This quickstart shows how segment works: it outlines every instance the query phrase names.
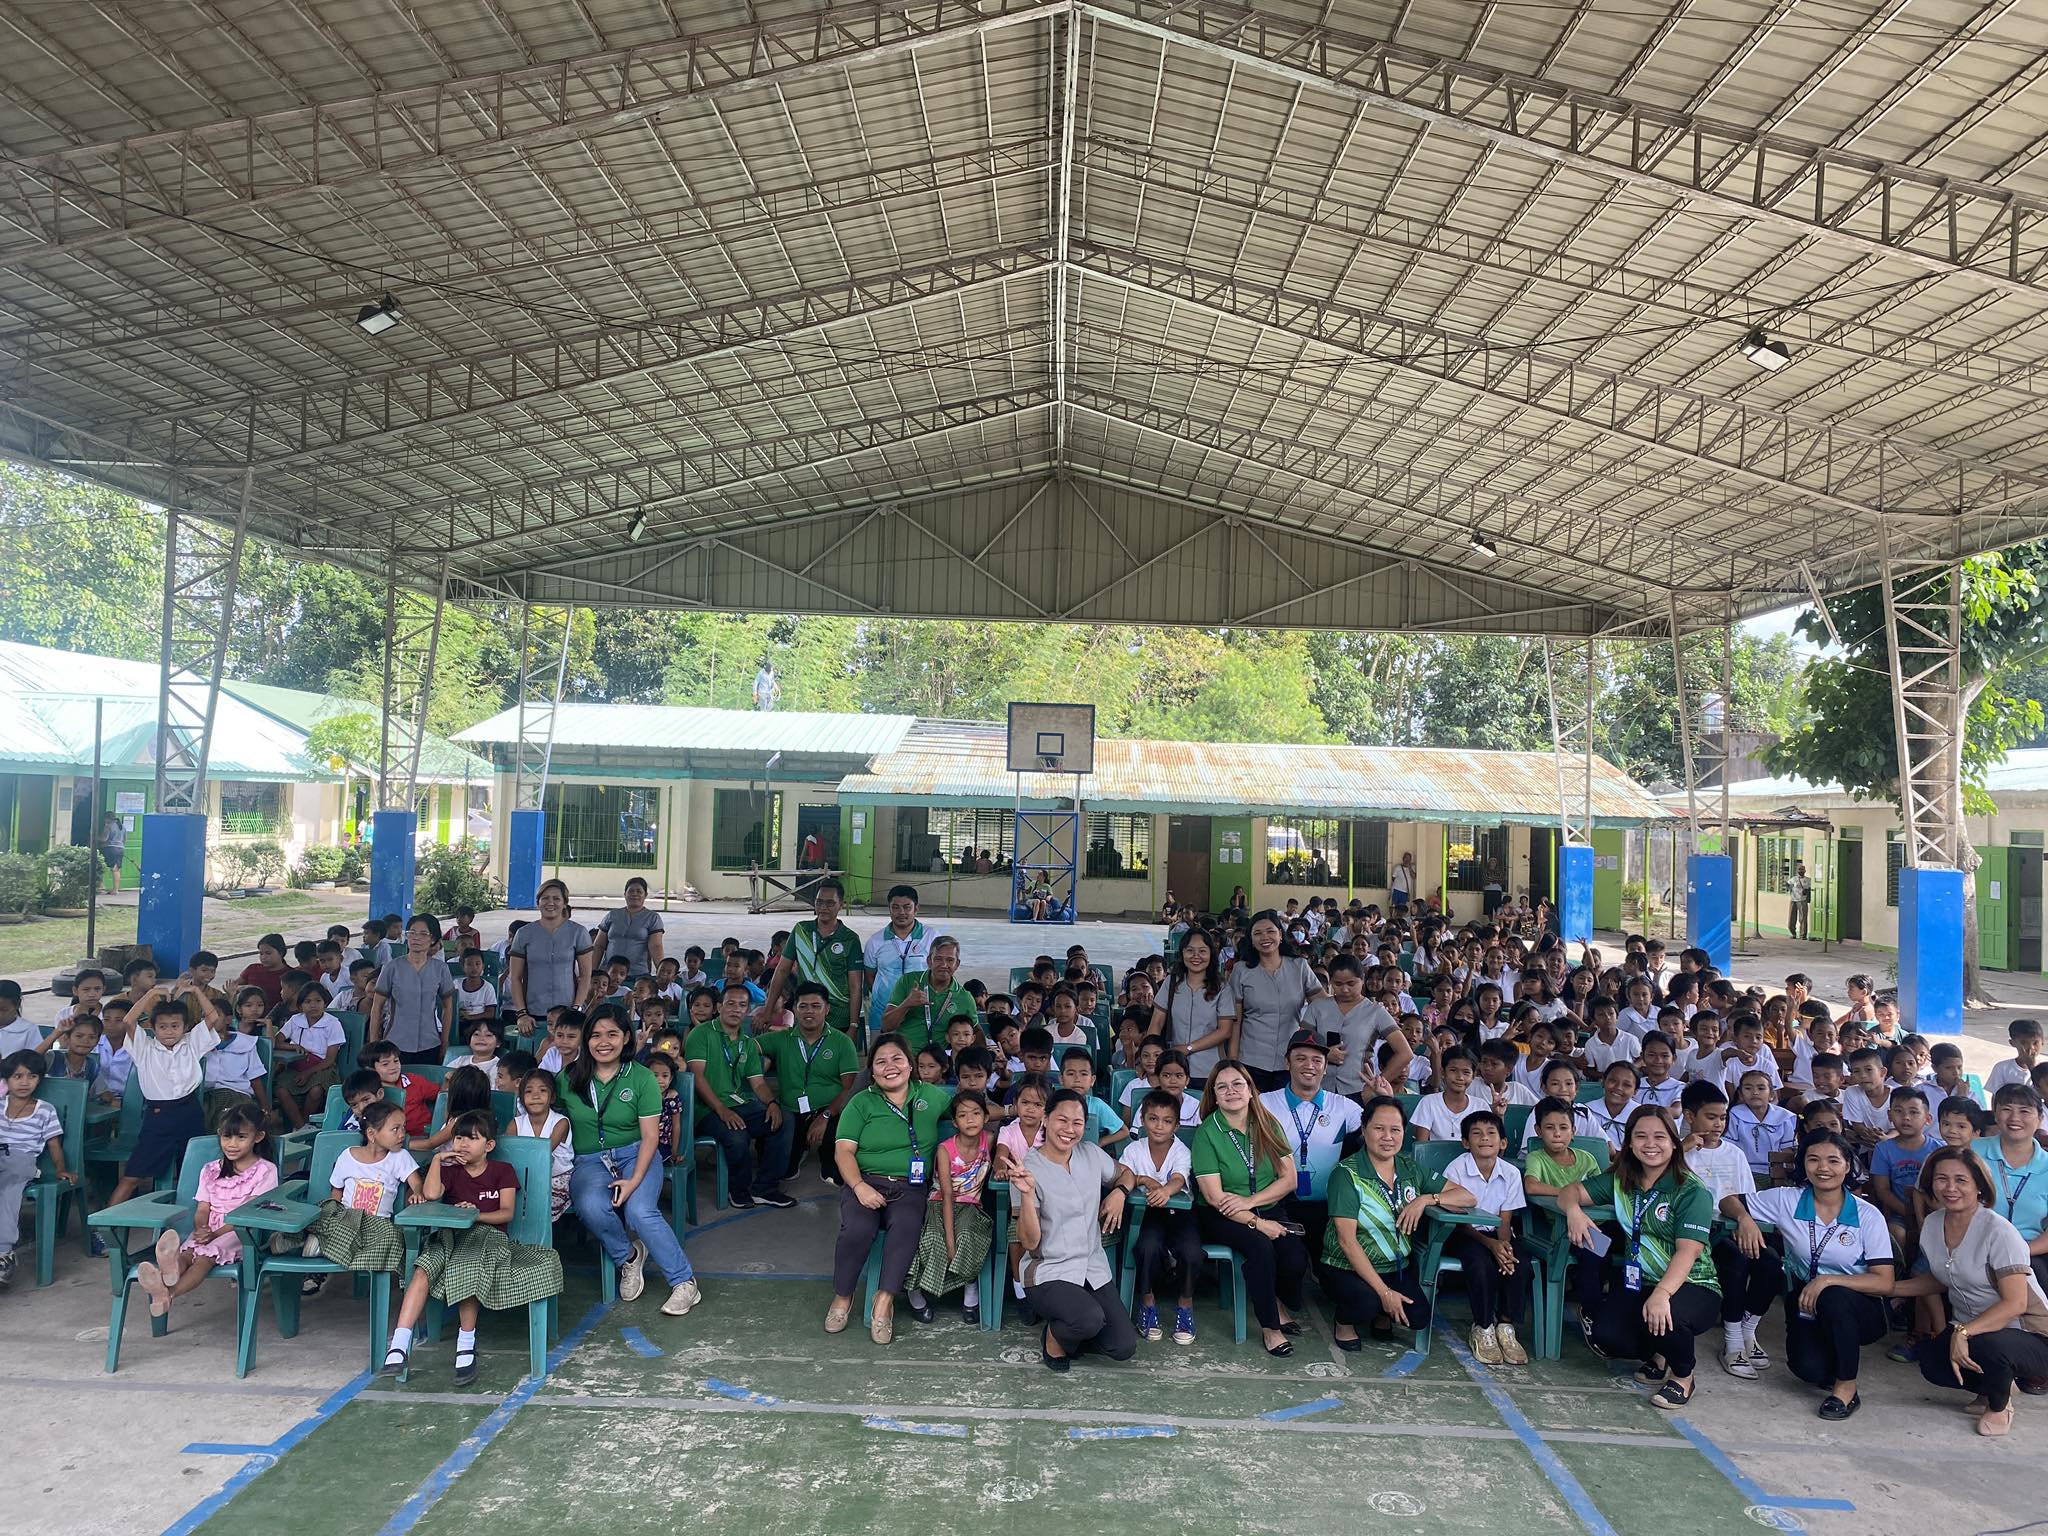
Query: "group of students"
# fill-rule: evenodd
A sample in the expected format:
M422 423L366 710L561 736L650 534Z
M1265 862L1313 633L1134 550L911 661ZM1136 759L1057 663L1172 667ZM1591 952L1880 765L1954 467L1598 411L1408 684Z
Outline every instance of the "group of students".
M1696 1339L1721 1324L1720 1365L1739 1379L1769 1367L1757 1324L1783 1295L1787 1362L1836 1420L1858 1411L1858 1354L1905 1326L1894 1355L1981 1396L1981 1433L2009 1430L2013 1393L2048 1377L2048 1153L2039 1146L2042 1031L2023 1019L1983 1102L1953 1049L1901 1031L1895 1001L1858 977L1839 1016L1793 976L1781 997L1739 991L1690 950L1668 968L1656 941L1631 937L1616 966L1476 925L1351 910L1188 919L1106 991L1080 945L1004 994L961 979L958 941L924 929L910 887L891 891L889 923L865 943L838 919L843 895L829 879L814 889L818 910L756 957L737 942L671 960L653 946L596 957L609 923L573 934L562 889L530 970L481 1004L481 943L459 913L446 1080L432 1084L392 1039L373 1040L347 1081L333 1081L330 952L294 995L281 939L226 1008L205 955L169 986L138 970L121 998L102 998L85 979L51 1039L19 1019L19 990L0 982L8 1109L0 1128L0 1236L13 1238L23 1157L56 1145L34 1090L45 1071L88 1076L103 1097L139 1073L147 1112L116 1199L177 1165L186 1140L211 1124L222 1141L193 1238L157 1254L142 1286L163 1310L234 1249L224 1212L264 1188L265 1140L340 1090L363 1144L341 1160L313 1239L342 1267L397 1269L403 1254L389 1219L400 1199L456 1198L493 1214L413 1275L388 1364L400 1370L428 1294L463 1308L457 1370L473 1377L475 1312L559 1283L559 1259L503 1241L510 1214L491 1152L499 1135L540 1135L553 1146L552 1215L573 1211L616 1266L628 1301L656 1268L677 1316L702 1300L688 1260L659 1203L665 1169L716 1142L738 1206L793 1204L781 1186L807 1152L841 1188L830 1332L846 1328L858 1277L879 1234L884 1258L871 1335L889 1342L897 1297L922 1321L951 1293L978 1320L993 1184L1005 1185L1015 1213L1008 1302L1035 1324L1053 1369L1090 1348L1124 1358L1140 1340L1191 1343L1205 1247L1233 1250L1268 1353L1290 1354L1311 1278L1332 1304L1339 1348L1429 1322L1417 1261L1429 1210L1449 1213L1481 1363L1521 1365L1535 1222L1563 1226L1574 1298L1590 1346L1637 1361L1659 1407L1682 1408L1695 1391ZM1142 1193L1132 1318L1104 1271L1101 1237ZM280 1060L269 1096L245 1064L216 1082L212 1066L267 1029ZM567 956L570 996L532 1015L547 949ZM491 1117L493 1089L518 1095L510 1124ZM1460 1143L1450 1159L1414 1152L1433 1139Z

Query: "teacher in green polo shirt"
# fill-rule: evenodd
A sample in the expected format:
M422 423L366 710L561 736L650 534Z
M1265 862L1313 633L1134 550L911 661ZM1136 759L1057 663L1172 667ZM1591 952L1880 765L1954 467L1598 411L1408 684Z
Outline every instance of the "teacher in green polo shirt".
M874 1342L887 1345L893 1337L893 1300L903 1289L920 1240L939 1139L938 1126L951 1105L952 1095L945 1087L915 1082L913 1053L900 1035L886 1034L873 1044L868 1059L869 1085L848 1099L836 1130L835 1155L843 1183L834 1264L834 1297L825 1319L825 1332L837 1334L847 1327L857 1286L878 1230L884 1234L884 1253L870 1330Z
M713 1140L726 1164L730 1206L744 1210L758 1204L785 1210L797 1202L779 1188L789 1159L794 1127L768 1084L760 1043L745 1027L752 997L744 983L728 981L722 991L717 1017L693 1028L684 1043L685 1065L695 1078L696 1134Z
M1258 1319L1267 1353L1278 1358L1292 1355L1291 1337L1304 1331L1291 1314L1303 1306L1303 1281L1309 1263L1300 1225L1287 1218L1283 1205L1297 1189L1295 1164L1280 1126L1258 1101L1251 1071L1241 1062L1227 1058L1216 1064L1201 1101L1202 1122L1193 1135L1190 1150L1191 1173L1198 1198L1197 1221L1204 1243L1228 1246L1241 1256L1245 1292Z
M944 1044L948 1024L957 1016L976 1021L979 1015L972 995L956 981L961 952L957 938L941 935L932 940L926 958L927 969L907 972L894 982L881 1017L883 1030L902 1034L915 1053L934 1041Z
M764 1004L755 1014L756 1028L765 1028L778 1018L788 991L795 981L812 981L824 986L829 1000L831 1026L851 1032L853 1021L860 1016L863 979L863 950L861 938L840 920L845 891L837 878L820 880L812 890L814 919L796 922L774 968Z
M1710 1251L1716 1204L1707 1185L1688 1171L1674 1130L1662 1109L1644 1105L1633 1112L1610 1170L1559 1190L1556 1197L1574 1246L1588 1247L1595 1225L1586 1207L1611 1204L1624 1236L1609 1253L1616 1280L1594 1317L1588 1337L1594 1348L1608 1357L1641 1359L1636 1381L1655 1388L1651 1404L1669 1412L1684 1408L1693 1396L1697 1338L1720 1321L1721 1295Z
M652 1071L632 1058L632 1032L622 1007L605 1003L586 1018L572 1008L559 1019L579 1029L578 1054L558 1076L558 1098L569 1122L574 1159L569 1196L576 1214L618 1268L618 1295L623 1302L637 1299L644 1287L643 1268L650 1257L672 1288L662 1313L683 1316L702 1299L690 1264L661 1207L662 1167L657 1151L663 1093Z
M854 1091L859 1064L858 1052L848 1035L829 1026L829 999L823 985L799 981L794 989L795 1028L757 1036L757 1043L775 1080L778 1103L793 1129L794 1158L800 1161L805 1151L816 1153L827 1178L840 1179L833 1144L837 1121Z

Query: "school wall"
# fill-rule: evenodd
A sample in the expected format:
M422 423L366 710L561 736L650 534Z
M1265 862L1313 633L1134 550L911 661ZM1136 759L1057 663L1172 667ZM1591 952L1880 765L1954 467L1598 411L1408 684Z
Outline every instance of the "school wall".
M928 914L1008 912L1013 880L1008 870L986 876L897 870L897 819L901 814L922 819L925 807L870 807L873 816L871 836L875 838L874 886L877 906L882 905L888 887L901 882L919 887L921 908ZM1082 918L1143 917L1155 914L1165 894L1169 817L1156 815L1150 818L1153 854L1150 867L1141 878L1081 878L1078 902Z

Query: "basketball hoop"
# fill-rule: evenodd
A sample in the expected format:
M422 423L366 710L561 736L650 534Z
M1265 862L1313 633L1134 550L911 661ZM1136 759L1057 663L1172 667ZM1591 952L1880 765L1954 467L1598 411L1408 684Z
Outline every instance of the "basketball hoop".
M1061 760L1055 756L1046 756L1041 759L1044 770L1050 772L1057 771Z

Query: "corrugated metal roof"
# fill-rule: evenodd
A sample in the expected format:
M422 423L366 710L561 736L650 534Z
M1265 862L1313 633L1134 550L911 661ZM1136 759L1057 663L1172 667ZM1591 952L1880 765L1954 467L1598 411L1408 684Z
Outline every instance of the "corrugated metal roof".
M1766 800L1778 805L1787 803L1848 805L1872 803L1867 799L1859 801L1838 783L1816 784L1794 776L1758 777L1730 785L1730 799L1748 802ZM1986 772L1985 790L1995 798L2002 795L2048 794L2048 747L2014 750ZM1682 814L1686 795L1681 791L1659 797ZM1706 800L1718 804L1718 788L1700 792Z
M558 707L553 730L556 747L683 753L693 755L803 755L866 759L895 749L915 722L912 716L768 711L739 711L683 706L648 706L569 702ZM518 712L511 708L456 734L455 741L485 745L511 745L518 741Z
M365 714L381 722L382 712L378 705L324 693L239 681L228 681L223 686L229 693L303 734L323 721L351 714ZM494 773L490 761L429 732L422 745L419 778L424 783L488 783ZM373 762L356 765L374 775L378 766Z
M1081 779L1080 798L1089 811L1237 815L1293 812L1440 821L1480 819L1532 824L1554 823L1558 814L1556 770L1550 753L1414 748L1191 743L1136 740L1098 740L1095 772ZM1016 781L1005 765L1004 727L992 724L921 721L899 749L879 756L866 771L841 780L840 797L861 803L951 806L1014 804ZM1595 814L1603 824L1666 820L1672 812L1603 759L1595 767ZM1027 781L1026 805L1049 806L1067 787L1050 775Z

